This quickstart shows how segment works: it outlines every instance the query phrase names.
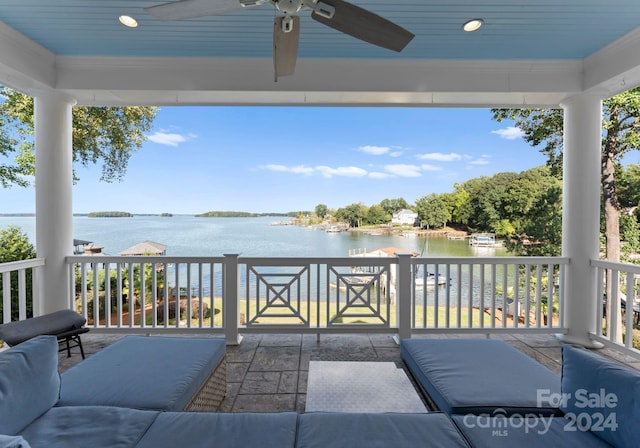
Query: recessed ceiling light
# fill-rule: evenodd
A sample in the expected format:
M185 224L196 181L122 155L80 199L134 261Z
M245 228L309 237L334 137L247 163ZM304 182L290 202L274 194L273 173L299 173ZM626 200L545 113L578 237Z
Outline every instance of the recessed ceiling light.
M119 16L119 21L124 25L131 28L134 28L138 26L138 22L132 17L127 15L123 15Z
M472 32L478 30L483 24L483 20L481 19L474 19L467 21L463 26L463 30L467 32Z

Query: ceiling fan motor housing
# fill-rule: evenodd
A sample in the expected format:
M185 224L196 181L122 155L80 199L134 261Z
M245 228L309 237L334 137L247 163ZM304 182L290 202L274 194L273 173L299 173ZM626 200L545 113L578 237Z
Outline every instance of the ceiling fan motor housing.
M278 10L286 15L294 14L300 11L303 6L303 0L274 0L273 2Z

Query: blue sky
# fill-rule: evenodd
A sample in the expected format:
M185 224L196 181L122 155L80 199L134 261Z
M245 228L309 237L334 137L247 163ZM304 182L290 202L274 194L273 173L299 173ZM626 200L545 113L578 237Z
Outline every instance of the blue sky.
M522 171L544 163L545 158L521 139L519 130L507 122L494 122L488 109L369 108L300 107L161 107L144 146L132 156L125 179L119 183L99 183L100 167L76 167L80 181L73 188L73 209L76 214L104 210L121 210L137 213L157 213L192 214L215 210L237 210L253 212L283 212L314 209L320 203L336 208L360 201L370 206L386 198L402 197L410 203L427 194L452 191L454 184L475 177L505 171ZM34 212L35 204L33 188L0 189L0 213Z

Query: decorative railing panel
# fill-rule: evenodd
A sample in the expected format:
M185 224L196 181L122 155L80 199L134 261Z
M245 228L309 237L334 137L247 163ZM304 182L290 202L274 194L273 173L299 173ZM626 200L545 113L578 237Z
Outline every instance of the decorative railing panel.
M393 321L387 295L390 290L390 267L395 264L395 259L331 258L318 259L298 258L241 258L239 260L244 275L243 293L240 298L241 308L240 324L248 331L267 328L294 329L323 332L350 329L354 331L391 331Z
M310 295L309 287L310 273L310 266L288 267L294 271L288 273L263 271L260 266L252 265L247 265L246 272L245 312L247 317L246 326L248 327L271 322L287 325L300 325L304 327L309 327L310 321L310 309L307 299Z

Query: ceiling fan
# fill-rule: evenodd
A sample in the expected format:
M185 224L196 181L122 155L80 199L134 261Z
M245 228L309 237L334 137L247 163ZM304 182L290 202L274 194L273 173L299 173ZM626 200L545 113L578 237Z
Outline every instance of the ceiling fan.
M300 19L296 14L300 11L306 9L312 10L311 17L320 23L364 41L384 48L399 52L413 39L414 34L384 18L343 0L181 0L144 8L148 13L163 21L177 20L219 15L248 8L257 7L270 2L282 15L274 18L273 45L273 54L275 77L293 75L297 58L300 27Z

